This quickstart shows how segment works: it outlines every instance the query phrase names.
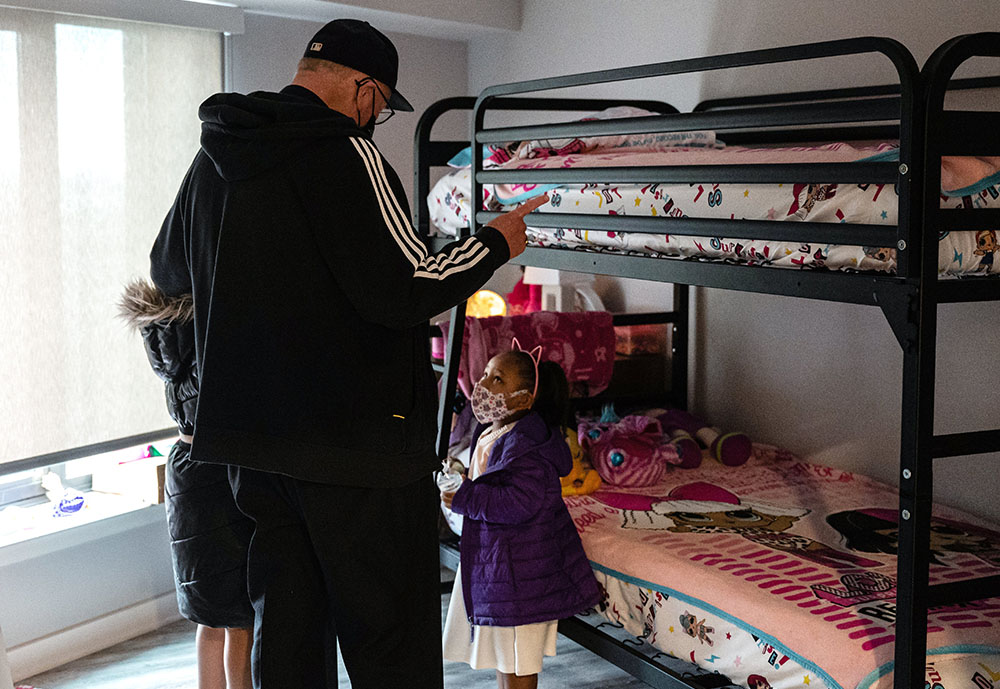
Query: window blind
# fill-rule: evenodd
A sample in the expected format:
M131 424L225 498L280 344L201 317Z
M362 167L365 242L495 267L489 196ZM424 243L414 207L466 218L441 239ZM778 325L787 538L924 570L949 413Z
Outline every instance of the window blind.
M171 427L161 384L147 364L140 337L117 318L116 302L127 280L148 275L148 251L198 145L200 131L196 108L205 97L221 89L222 43L217 32L144 23L97 19L37 11L0 8L0 464Z

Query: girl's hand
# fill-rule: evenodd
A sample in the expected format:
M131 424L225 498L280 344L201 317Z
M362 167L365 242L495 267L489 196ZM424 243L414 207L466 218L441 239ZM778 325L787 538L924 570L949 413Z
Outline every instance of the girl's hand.
M464 473L454 470L452 460L459 466L464 466L459 462L450 458L443 461L442 472L437 473L436 480L437 484L441 493L441 500L448 509L451 509L452 499L466 477Z
M448 492L441 492L441 500L445 507L451 510L452 503L454 496L457 491L452 491Z

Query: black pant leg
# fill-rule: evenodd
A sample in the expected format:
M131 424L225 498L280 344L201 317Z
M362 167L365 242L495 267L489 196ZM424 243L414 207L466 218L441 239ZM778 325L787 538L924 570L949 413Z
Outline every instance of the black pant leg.
M438 492L430 475L401 488L359 488L298 482L303 515L324 576L341 649L353 689L383 689L393 687L412 689L441 689L443 681L441 650L440 571L437 538Z
M336 687L336 660L335 637L331 632L325 583L299 510L294 481L281 475L231 466L230 478L237 505L254 523L254 532L249 546L247 584L255 615L252 660L253 686L257 689L313 688Z

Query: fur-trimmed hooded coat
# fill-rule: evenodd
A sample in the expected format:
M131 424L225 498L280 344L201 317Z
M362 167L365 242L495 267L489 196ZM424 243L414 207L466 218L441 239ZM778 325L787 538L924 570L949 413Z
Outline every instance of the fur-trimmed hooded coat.
M140 331L143 338L148 359L154 371L164 382L168 410L182 434L193 435L198 393L198 376L195 353L193 314L193 303L190 294L170 298L153 285L145 281L135 280L126 287L119 305L122 316L127 323Z

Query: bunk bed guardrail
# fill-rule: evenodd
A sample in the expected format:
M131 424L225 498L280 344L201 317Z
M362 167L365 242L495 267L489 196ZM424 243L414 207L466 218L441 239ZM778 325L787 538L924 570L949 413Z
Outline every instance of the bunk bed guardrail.
M850 229L857 243L872 246L895 246L900 251L898 276L838 275L833 283L816 274L773 270L760 271L742 266L712 264L710 268L697 267L693 276L679 261L668 261L672 266L650 266L650 270L673 282L873 304L873 281L897 282L917 274L908 256L923 239L918 194L914 194L914 179L920 184L922 160L913 154L923 132L922 111L917 105L920 87L917 64L903 45L893 39L865 37L675 61L504 84L484 89L473 108L473 145L527 139L696 130L700 129L751 130L774 127L824 125L892 120L899 126L899 162L780 164L733 165L721 169L711 166L617 167L531 170L483 171L482 161L474 155L472 199L482 198L482 183L518 182L525 183L703 182L708 178L721 182L790 182L805 180L827 183L851 182L896 185L899 193L899 221L896 227L856 226ZM526 93L688 73L873 53L885 55L898 72L900 96L891 98L857 98L779 106L753 106L734 111L678 113L649 117L517 127L484 128L486 115L506 97ZM616 217L610 223L607 216L574 216L572 227L614 229L621 232L657 230L669 234L715 236L719 227L717 221L698 219ZM793 242L828 241L831 228L815 223L783 223L779 221L726 221L725 236L783 240ZM630 273L636 265L619 260L636 258L605 255L595 258L594 272ZM553 251L530 248L520 260L544 265ZM473 231L493 217L481 211L476 213ZM548 223L537 212L531 216L531 223ZM822 137L822 129L812 135Z

